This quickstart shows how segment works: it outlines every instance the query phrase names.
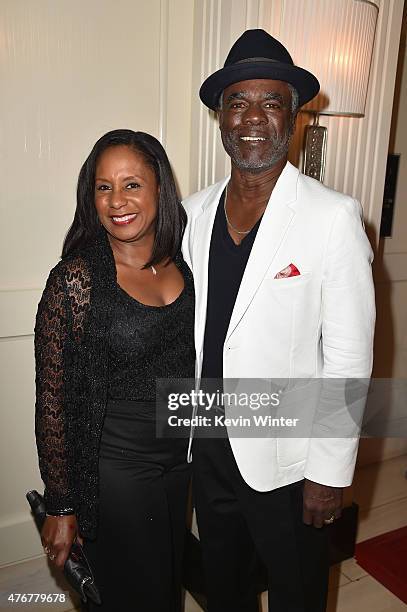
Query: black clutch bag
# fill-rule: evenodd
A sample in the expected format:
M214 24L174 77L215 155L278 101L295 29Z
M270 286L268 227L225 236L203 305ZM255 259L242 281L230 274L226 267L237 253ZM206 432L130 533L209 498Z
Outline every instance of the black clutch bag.
M64 575L69 583L80 596L85 604L88 597L97 604L101 603L100 595L96 585L94 579L91 569L82 547L76 540L71 547L70 553L64 565ZM26 497L30 505L38 528L41 530L46 517L46 511L43 497L35 490L27 492Z

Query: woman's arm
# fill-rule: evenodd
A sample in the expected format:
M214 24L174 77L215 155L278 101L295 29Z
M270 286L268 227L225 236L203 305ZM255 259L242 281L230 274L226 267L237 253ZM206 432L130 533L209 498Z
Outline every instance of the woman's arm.
M45 501L47 513L57 515L47 517L41 533L43 546L56 566L62 569L64 565L73 541L78 535L78 527L75 512L75 497L72 479L72 450L67 435L67 415L65 409L64 386L64 354L70 337L72 342L80 343L83 336L84 323L90 303L90 287L89 276L84 262L79 259L65 264L60 264L51 271L37 311L35 331L36 385L36 436L40 470L45 486Z
M70 466L69 456L72 451L67 442L66 419L63 394L64 372L63 356L68 336L68 320L67 305L62 266L58 266L51 271L37 311L35 330L36 392L35 429L41 476L45 485L45 505L48 513L67 512L74 513L74 495L70 481Z

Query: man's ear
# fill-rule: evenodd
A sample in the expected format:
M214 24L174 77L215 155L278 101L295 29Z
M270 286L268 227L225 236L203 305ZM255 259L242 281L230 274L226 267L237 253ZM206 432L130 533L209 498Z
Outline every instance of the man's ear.
M223 121L223 114L222 109L218 108L218 110L216 112L217 122L218 120L218 126L220 130L222 119Z
M298 111L297 111L294 116L291 120L291 134L294 134L296 128L296 124L298 113Z

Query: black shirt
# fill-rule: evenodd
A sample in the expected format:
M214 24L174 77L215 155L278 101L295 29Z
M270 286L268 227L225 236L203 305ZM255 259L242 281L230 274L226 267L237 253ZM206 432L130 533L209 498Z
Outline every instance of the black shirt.
M261 217L250 232L245 236L239 246L235 244L229 234L224 209L225 191L220 198L214 222L209 253L207 310L203 353L202 378L223 378L223 347L231 316L245 268L261 221Z
M194 344L194 290L192 274L180 254L174 259L184 278L184 288L176 300L165 306L153 306L142 304L116 284L114 314L108 340L109 348L109 371L108 392L110 398L141 401L156 401L156 378L194 378L195 351Z

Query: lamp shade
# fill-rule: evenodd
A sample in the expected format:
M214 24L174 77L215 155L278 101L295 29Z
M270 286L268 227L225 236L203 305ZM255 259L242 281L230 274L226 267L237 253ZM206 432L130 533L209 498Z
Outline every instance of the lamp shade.
M300 0L284 0L284 21L298 23L301 19L301 26L305 34L296 38L292 47L292 54L296 62L316 75L321 85L320 94L301 109L322 114L364 116L364 114L378 11L377 5L367 0Z

